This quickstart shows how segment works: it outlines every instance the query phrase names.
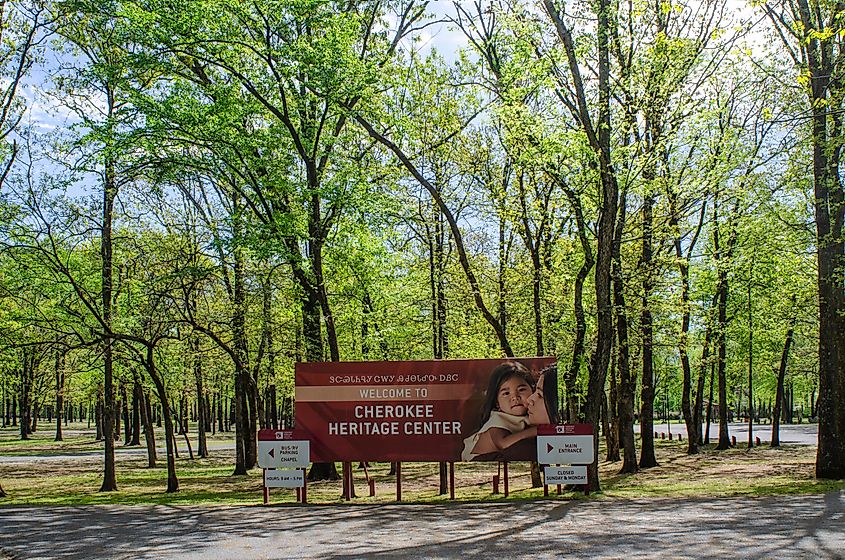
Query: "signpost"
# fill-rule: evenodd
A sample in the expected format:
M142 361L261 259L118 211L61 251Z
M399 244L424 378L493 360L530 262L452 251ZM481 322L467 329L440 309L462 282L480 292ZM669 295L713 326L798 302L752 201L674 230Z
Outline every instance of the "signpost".
M297 499L307 504L305 468L310 464L310 441L294 439L294 432L289 430L281 430L263 429L258 432L258 466L264 469L264 504L269 503L269 488L297 488Z
M548 465L568 465L564 467L558 467L547 466L544 471L544 493L548 495L548 484L575 484L584 485L586 494L588 490L587 467L595 461L595 450L593 428L592 424L564 424L562 425L546 425L538 426L537 449L538 463Z

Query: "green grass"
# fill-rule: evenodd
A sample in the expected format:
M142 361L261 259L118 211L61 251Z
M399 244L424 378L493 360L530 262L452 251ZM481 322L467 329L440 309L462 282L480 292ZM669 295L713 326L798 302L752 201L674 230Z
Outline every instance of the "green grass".
M185 452L175 461L180 488L179 493L165 494L167 476L163 452L159 454L157 468L148 468L145 450L126 454L120 441L116 445L117 492L98 492L102 479L102 442L95 442L92 432L82 425L71 425L64 442L54 442L52 427L44 427L28 441L19 441L19 434L12 428L0 429L0 456L22 459L16 462L0 461L0 482L8 495L0 504L9 505L165 504L172 505L214 504L219 505L257 505L263 502L261 469L254 469L246 476L232 476L234 461L233 451L212 449L210 458L190 460ZM739 448L718 452L708 447L696 456L685 455L685 443L656 441L656 455L661 466L626 475L617 474L622 463L601 462L600 469L603 492L590 498L615 499L731 496L762 496L804 493L817 493L845 489L845 481L819 481L813 477L815 448L805 446L761 447L750 450ZM492 478L499 468L495 463L457 463L456 468L456 500L473 502L530 500L543 497L543 488L532 488L527 463L510 463L510 495L492 494ZM438 494L439 481L437 463L404 463L402 467L403 480L402 501L410 503L443 503L449 497ZM356 496L352 503L365 504L395 502L395 476L389 474L389 464L377 463L368 468L369 476L376 481L376 496L370 498L363 470L355 469ZM342 503L340 481L308 483L309 503ZM295 490L271 489L271 503L295 503ZM563 492L559 497L551 486L549 500L583 499L581 492ZM232 433L223 433L210 438L210 443L231 442ZM192 445L196 448L195 433L191 433ZM179 436L180 445L184 450L184 439ZM72 455L56 460L55 455ZM158 442L163 441L163 434L157 434Z

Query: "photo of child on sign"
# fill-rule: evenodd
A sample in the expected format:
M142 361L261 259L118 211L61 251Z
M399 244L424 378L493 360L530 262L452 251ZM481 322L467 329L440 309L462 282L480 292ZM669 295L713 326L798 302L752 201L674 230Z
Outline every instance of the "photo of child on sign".
M557 420L555 412L557 408L556 375L554 368L546 368L536 379L524 365L515 361L508 361L497 366L491 373L481 413L481 428L464 440L463 461L508 460L532 460L536 454L537 425L552 423Z

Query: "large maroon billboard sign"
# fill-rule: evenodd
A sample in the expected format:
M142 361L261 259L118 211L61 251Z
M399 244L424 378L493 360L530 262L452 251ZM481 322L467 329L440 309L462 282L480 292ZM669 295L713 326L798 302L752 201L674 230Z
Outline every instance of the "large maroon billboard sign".
M436 360L430 361L301 363L296 365L296 436L311 441L311 461L449 461L472 460L532 460L536 458L536 425L554 423L557 406L555 358L518 358L511 360Z

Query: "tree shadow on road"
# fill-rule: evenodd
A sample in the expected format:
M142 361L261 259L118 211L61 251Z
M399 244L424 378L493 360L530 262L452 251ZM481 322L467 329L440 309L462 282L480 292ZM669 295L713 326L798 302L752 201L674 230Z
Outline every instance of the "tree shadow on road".
M555 500L469 504L415 504L245 507L100 506L72 507L0 508L0 556L62 560L100 558L329 558L339 560L357 558L592 558L596 557L749 558L841 558L845 545L845 492L838 491L823 495L752 498L563 501Z

